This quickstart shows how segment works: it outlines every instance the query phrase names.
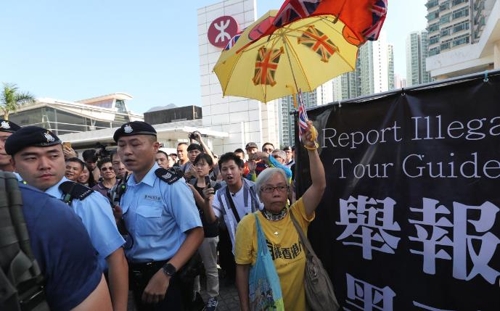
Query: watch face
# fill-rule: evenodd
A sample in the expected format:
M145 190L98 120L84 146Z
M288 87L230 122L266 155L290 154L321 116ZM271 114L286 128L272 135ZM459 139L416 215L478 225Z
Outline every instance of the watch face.
M176 269L172 264L168 263L163 266L163 271L166 275L171 276L172 276L176 273Z

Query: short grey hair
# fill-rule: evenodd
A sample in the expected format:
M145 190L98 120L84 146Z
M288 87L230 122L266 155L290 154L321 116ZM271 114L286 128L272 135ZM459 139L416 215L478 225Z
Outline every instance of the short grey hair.
M279 168L266 168L261 172L257 178L256 182L255 180L256 191L260 199L261 194L261 190L266 183L270 179L277 174L281 174L283 177L287 186L289 186L288 178L287 177L285 171Z
M276 154L278 156L284 160L286 160L286 152L282 150L278 149L274 149L276 150L273 150L272 155Z

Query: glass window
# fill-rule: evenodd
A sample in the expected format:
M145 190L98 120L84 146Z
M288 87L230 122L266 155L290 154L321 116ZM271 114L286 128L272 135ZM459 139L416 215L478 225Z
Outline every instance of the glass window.
M123 100L116 100L115 107L117 110L117 112L122 113L127 113L125 104Z
M445 24L450 22L451 20L451 13L449 13L441 17L439 21L440 21L440 24Z
M460 9L453 12L453 19L455 19L467 16L469 15L469 8L467 7Z

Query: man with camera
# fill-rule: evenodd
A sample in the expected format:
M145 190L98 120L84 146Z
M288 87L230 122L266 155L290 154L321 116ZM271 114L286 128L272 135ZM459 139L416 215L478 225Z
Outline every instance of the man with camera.
M97 152L93 149L90 149L83 151L82 156L85 163L86 163L89 170L92 175L93 173L94 179L95 181L99 181L100 177L100 172L98 168L97 167L98 156Z

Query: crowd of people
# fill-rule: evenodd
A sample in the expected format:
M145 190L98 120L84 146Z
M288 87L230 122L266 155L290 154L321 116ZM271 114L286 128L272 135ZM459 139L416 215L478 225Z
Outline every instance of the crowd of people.
M296 198L294 188L294 147L275 148L272 143L266 142L259 148L255 142L248 142L245 147L219 156L210 150L199 132L190 133L188 142L178 143L176 153L170 153L158 142L156 129L148 123L136 121L123 124L113 135L117 148L107 153L105 148L84 150L80 156L71 146L71 142L63 142L50 130L34 126L20 127L8 120L0 120L0 170L17 173L23 192L30 191L30 196L49 197L47 204L70 206L79 222L64 225L53 222L61 242L84 230L88 236L79 236L77 245L71 240L52 245L42 239L31 240L45 276L47 300L54 310L68 310L83 306L91 310L127 310L128 294L132 291L137 310L217 310L219 294L219 267L224 280L237 286L241 310L251 310L248 290L249 272L257 257L255 221L258 217L267 241L272 245L274 262L279 277L286 310L307 310L303 284L305 257L302 247L291 256L282 255L299 244L299 236L290 219L291 212L306 232L326 186L323 166L319 158L312 123L302 138L303 146L308 153L312 184L300 198ZM202 261L204 277L186 278L193 260L198 254ZM206 292L210 298L205 302L200 294L200 280L206 280ZM24 210L29 210L35 201L27 199ZM31 236L36 227L27 226ZM34 245L35 241L46 246Z

